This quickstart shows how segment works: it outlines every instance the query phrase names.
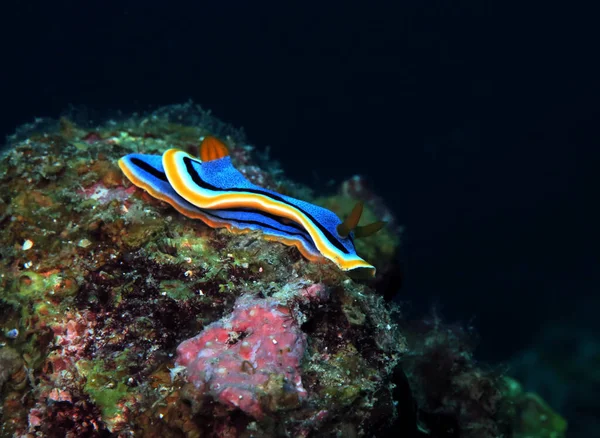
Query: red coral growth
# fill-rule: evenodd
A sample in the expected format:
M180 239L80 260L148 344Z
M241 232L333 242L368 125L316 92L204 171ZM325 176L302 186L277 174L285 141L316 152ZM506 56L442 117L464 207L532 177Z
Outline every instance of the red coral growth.
M83 141L89 144L93 144L102 140L102 136L97 132L92 131L83 136L82 139Z
M123 202L129 198L135 191L137 187L133 186L126 189L121 187L117 188L109 188L101 182L98 182L87 188L79 189L78 194L82 197L95 200L101 204L107 204L114 200L121 202Z
M84 357L86 349L94 338L97 314L84 310L83 312L66 312L63 317L51 323L51 327L54 337L52 348L42 367L42 372L37 384L36 400L29 410L28 418L29 432L42 434L42 436L101 436L101 431L106 428L100 421L100 410L83 395L81 390L82 384L81 377L76 370L76 363Z
M208 326L197 336L183 342L178 348L177 364L187 367L188 380L192 383L204 394L209 394L222 403L231 407L236 407L258 419L262 418L266 411L274 411L297 406L300 400L306 397L306 391L302 385L299 366L306 347L306 336L301 330L288 309L273 300L241 297L238 301L232 314L227 317Z
M59 320L52 324L52 330L55 336L54 343L55 348L48 356L45 366L46 377L50 379L58 378L61 371L71 368L77 360L83 357L84 351L94 333L94 328L96 324L96 313L86 311L81 313L76 313L68 312L63 319Z
M300 291L300 295L310 301L320 302L329 300L330 292L322 283L317 283L309 286L305 288Z
M80 437L97 437L108 436L108 432L104 424L99 420L100 414L99 410L87 401L83 400L79 400L72 403L71 401L65 402L57 402L53 401L49 403L42 408L35 408L30 410L28 418L29 421L30 433L22 436L36 436L73 438Z

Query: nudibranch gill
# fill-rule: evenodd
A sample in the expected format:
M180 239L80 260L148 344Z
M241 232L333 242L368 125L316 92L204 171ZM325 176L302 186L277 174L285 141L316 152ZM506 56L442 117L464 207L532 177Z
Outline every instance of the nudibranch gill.
M364 276L374 276L376 268L357 255L353 239L373 234L385 224L380 222L361 227L357 226L362 210L362 203L358 204L344 222L328 209L257 186L248 181L233 165L226 146L215 137L206 136L200 145L200 159L180 150L170 148L161 155L129 154L119 160L119 166L130 181L153 196L168 203L181 213L192 218L199 219L212 228L224 227L233 232L241 233L256 230L261 231L265 238L295 247L310 261L330 260L343 270Z

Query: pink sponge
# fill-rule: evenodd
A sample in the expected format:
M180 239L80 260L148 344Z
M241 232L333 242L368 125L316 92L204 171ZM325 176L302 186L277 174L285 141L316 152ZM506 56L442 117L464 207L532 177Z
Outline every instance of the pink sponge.
M241 297L237 302L234 310L229 316L209 325L198 335L181 343L177 350L178 356L176 364L187 367L188 380L192 383L203 393L212 395L216 399L228 406L237 407L258 419L262 418L266 411L275 411L296 406L307 394L302 385L299 366L306 347L306 336L301 330L287 307L282 306L276 300Z

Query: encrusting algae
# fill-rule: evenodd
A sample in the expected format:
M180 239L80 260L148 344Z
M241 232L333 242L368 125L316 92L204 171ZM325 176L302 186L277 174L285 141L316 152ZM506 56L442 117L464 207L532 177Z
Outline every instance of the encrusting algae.
M478 369L470 362L462 374L448 374L448 392L434 409L432 390L424 381L432 345L440 345L436 352L451 357L459 347L436 331L420 332L401 325L398 310L382 298L394 292L383 290L398 273L395 258L399 243L399 226L381 199L371 193L358 177L343 183L338 194L316 198L307 189L284 179L278 167L245 143L243 132L231 128L192 103L162 108L145 116L134 115L95 126L72 122L76 117L40 121L23 127L10 138L0 161L0 437L146 436L151 437L385 436L400 426L407 436L453 436L449 430L458 428L465 437L486 437L509 432L518 437L519 420L502 377ZM308 261L297 249L265 238L260 231L238 234L205 226L131 184L119 169L117 160L130 153L158 155L173 147L196 155L199 141L209 135L225 142L234 166L253 184L321 205L344 217L358 200L364 204L363 219L388 221L386 228L357 244L357 251L379 269L375 280L354 280L333 263ZM472 382L486 381L477 401L457 390L467 377ZM477 404L487 407L470 416L458 415L462 407ZM445 433L432 432L445 423Z

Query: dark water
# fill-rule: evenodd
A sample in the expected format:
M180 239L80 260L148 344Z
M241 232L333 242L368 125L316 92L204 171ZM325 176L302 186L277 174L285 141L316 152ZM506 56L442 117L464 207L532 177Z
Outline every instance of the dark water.
M71 104L87 106L99 112L142 110L192 99L226 121L245 128L250 142L261 147L268 145L291 177L317 187L360 173L387 199L406 229L402 257L405 281L397 299L410 301L417 316L437 303L446 319L474 324L483 339L477 355L482 360L507 362L525 349L554 348L549 330L575 331L573 342L585 340L597 346L599 294L598 171L600 160L598 35L594 11L550 2L512 7L506 3L485 1L433 2L408 1L394 6L369 6L361 2L290 6L235 2L198 4L184 10L153 2L33 3L2 5L2 135L36 116L57 116ZM593 363L570 351L574 361L582 361L583 380Z

